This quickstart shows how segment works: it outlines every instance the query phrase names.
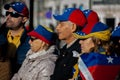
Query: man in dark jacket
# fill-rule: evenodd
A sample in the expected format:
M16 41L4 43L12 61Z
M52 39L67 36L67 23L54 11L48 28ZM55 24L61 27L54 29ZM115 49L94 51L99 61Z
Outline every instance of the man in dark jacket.
M9 4L7 4L3 7L6 9L6 25L2 27L4 27L2 33L1 31L0 35L3 35L5 37L6 41L4 46L1 47L5 50L2 50L1 54L4 54L1 59L3 59L2 61L4 62L9 60L11 67L10 65L10 70L11 74L9 75L12 75L18 71L21 66L21 65L25 58L27 52L30 48L30 46L28 42L29 40L29 36L27 34L27 30L25 28L25 26L24 26L27 21L29 17L29 12L27 6L22 2L13 2ZM1 80L1 76L0 78Z
M66 44L66 46L65 44L61 50L60 48L60 54L58 60L56 62L56 66L54 72L55 73L51 76L51 80L66 80L70 79L74 77L74 73L76 72L73 72L78 70L76 68L75 70L73 69L75 65L76 64L78 59L74 57L73 58L73 54L72 51L76 51L80 53L81 50L80 49L79 40L77 39L72 35L73 33L74 32L82 29L85 25L87 21L82 11L78 9L74 8L67 8L62 15L53 15L56 20L60 22L58 24L56 28L56 29L58 36L58 37L60 40L64 40ZM78 73L79 72L75 73L78 74Z

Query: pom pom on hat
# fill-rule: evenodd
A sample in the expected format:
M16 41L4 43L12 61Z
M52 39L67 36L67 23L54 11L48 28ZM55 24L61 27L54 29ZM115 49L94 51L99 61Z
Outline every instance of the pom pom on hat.
M70 21L82 27L87 23L86 17L85 16L81 10L80 9L72 8L69 8L65 9L63 14L60 15L56 14L52 16L57 20L62 22L63 21Z

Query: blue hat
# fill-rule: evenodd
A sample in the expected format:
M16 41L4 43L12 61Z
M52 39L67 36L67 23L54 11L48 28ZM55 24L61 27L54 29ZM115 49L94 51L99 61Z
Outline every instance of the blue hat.
M40 39L41 40L48 44L52 44L53 40L53 31L48 27L44 27L46 26L38 25L40 26L36 26L38 27L34 30L28 33L29 36L33 36Z
M84 26L87 22L86 18L82 11L80 9L72 8L69 8L65 9L63 14L59 15L57 14L53 15L54 18L59 21L70 21L80 26Z
M27 7L24 3L20 2L13 2L9 4L7 4L3 7L7 10L11 7L12 8L18 13L26 17L29 17L29 12Z
M120 26L117 26L112 32L111 36L114 37L120 37Z
M110 37L110 31L108 26L100 22L97 23L93 26L92 27L90 31L88 32L90 33L85 34L87 33L83 31L79 31L75 33L74 32L74 36L77 38L84 39L92 37L95 37L105 41L108 41ZM90 27L86 27L84 28L88 28Z

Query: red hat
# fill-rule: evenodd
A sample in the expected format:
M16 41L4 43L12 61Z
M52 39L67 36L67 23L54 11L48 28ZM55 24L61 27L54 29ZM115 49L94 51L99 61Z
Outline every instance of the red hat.
M87 22L87 20L85 16L81 10L80 9L72 8L69 8L65 9L64 13L62 15L58 15L58 14L53 15L56 20L61 21L70 21L78 25L83 27Z
M87 19L87 23L88 22L85 27L84 27L82 31L86 33L86 34L90 33L94 25L98 22L99 22L99 18L97 13L95 11L88 9L86 10L83 11L83 12L85 15Z

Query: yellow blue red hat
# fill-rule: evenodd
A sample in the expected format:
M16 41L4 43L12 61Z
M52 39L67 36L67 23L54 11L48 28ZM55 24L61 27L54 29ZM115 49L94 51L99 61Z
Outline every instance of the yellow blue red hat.
M89 19L92 21L99 21L99 17L97 13L93 10L89 9L85 9L87 10L83 10L83 12L89 21Z
M48 28L50 27L41 26L43 25L38 25L35 30L32 31L28 33L29 36L33 36L43 41L48 44L52 44L53 42L53 33L52 29Z
M61 22L64 21L70 21L82 27L87 23L86 17L85 16L81 10L76 8L68 8L64 10L63 14L59 15L60 14L54 14L53 17L57 20Z
M11 2L13 3L5 4L4 8L7 10L11 7L12 8L18 13L26 17L29 17L29 12L27 7L25 3L21 2Z
M90 31L88 32L90 33L85 34L87 33L83 31L79 31L77 32L72 34L77 38L84 39L92 37L95 37L105 41L108 41L110 38L110 30L108 26L100 22L97 23L93 26L92 27ZM87 28L89 27L85 27L83 28Z
M97 13L95 11L88 9L84 10L83 11L83 12L85 15L87 19L87 24L84 26L87 27L82 29L84 30L81 30L87 34L91 31L92 27L98 22L99 22L99 18Z

